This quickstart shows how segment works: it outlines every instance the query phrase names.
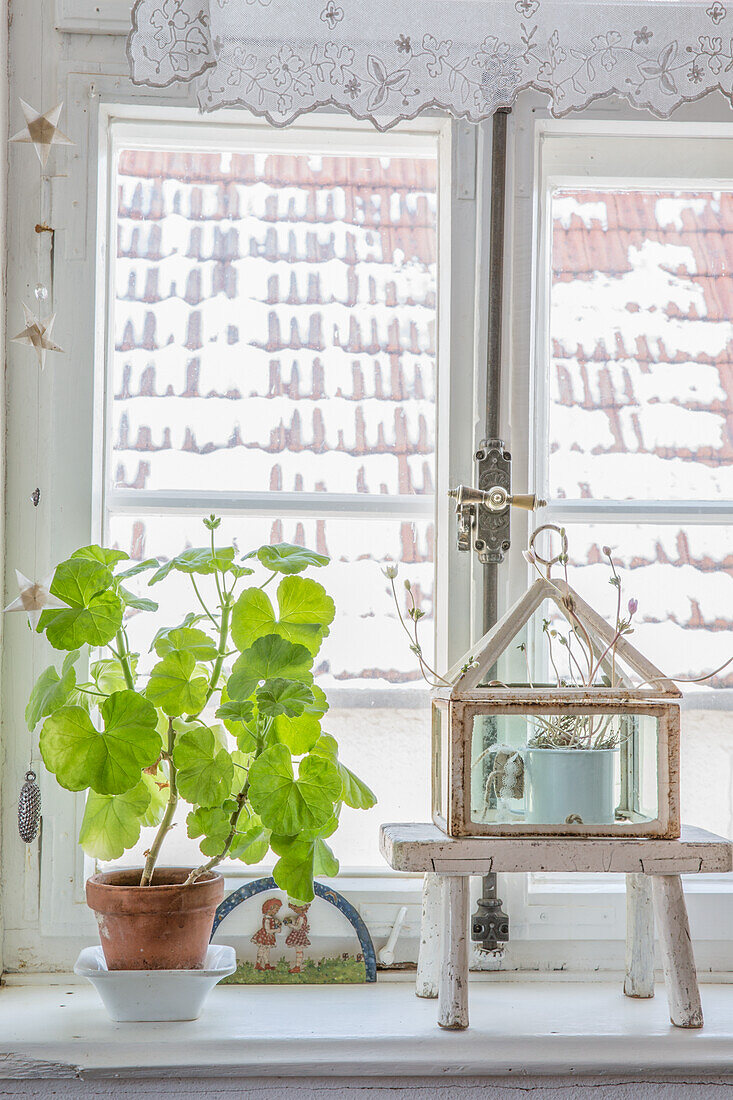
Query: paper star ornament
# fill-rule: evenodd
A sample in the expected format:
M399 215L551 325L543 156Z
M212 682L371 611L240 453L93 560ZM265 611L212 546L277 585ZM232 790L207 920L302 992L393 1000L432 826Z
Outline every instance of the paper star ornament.
M33 144L42 167L45 168L53 145L62 145L71 146L76 144L58 129L58 123L63 106L63 102L50 110L41 115L21 98L20 102L26 121L25 127L8 140L12 142Z
M51 334L55 320L55 314L42 322L24 303L25 326L24 330L12 338L12 342L17 342L34 348L40 367L44 369L47 351L61 352L64 350L51 340Z
M19 596L6 607L3 612L12 612L23 611L27 613L29 621L34 628L36 627L42 611L48 609L68 609L68 605L61 601L49 592L53 577L53 573L41 583L32 581L16 569L16 576L19 589Z

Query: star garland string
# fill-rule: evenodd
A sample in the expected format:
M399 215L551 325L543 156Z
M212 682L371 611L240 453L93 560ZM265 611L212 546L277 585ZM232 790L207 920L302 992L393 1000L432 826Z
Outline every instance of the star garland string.
M25 121L25 126L8 140L12 143L33 145L43 173L46 168L53 146L74 146L74 142L60 130L58 125L63 107L63 102L44 112L38 112L21 98L20 102ZM63 349L51 338L56 316L55 311L43 319L40 314L41 305L49 296L49 290L39 279L34 292L40 307L36 313L23 302L25 326L11 341L33 349L40 371L44 370L48 351L61 353ZM51 593L52 575L41 582L32 580L16 569L19 595L3 609L5 613L22 612L26 614L31 628L35 628L43 611L68 607ZM29 767L25 774L18 801L18 828L21 841L32 843L38 836L41 818L41 794L33 764L33 744L31 744ZM54 231L40 218L35 230L39 240L43 234ZM36 511L42 494L36 488L30 498ZM35 451L38 457L38 434Z

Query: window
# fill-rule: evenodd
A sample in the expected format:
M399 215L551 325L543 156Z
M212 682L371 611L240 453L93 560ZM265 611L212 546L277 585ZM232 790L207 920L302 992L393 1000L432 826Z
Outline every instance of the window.
M409 649L400 642L382 563L397 561L418 590L441 666L469 645L468 571L448 551L453 539L447 490L471 461L472 359L477 204L475 182L476 130L435 117L380 135L370 126L325 113L280 132L235 110L204 119L195 108L142 104L136 91L122 96L115 77L88 77L72 75L70 102L91 104L88 131L68 167L69 227L53 253L45 235L23 278L33 286L53 258L52 302L65 358L38 380L19 367L11 404L9 493L21 522L13 526L8 559L44 576L53 563L87 540L111 539L132 554L168 556L202 540L202 516L214 511L223 517L220 535L245 551L269 540L302 542L329 553L333 564L321 574L339 609L317 673L331 700L330 719L345 756L375 789L381 802L372 813L345 815L339 838L343 890L358 904L376 936L387 935L402 903L419 912L420 882L391 874L378 851L378 825L385 819L425 818L429 801L429 717ZM31 954L45 966L71 966L80 942L94 935L83 883L91 868L76 843L84 800L42 774L44 809L39 857L22 866L10 827L5 866L18 882L4 909L8 965L17 966ZM40 649L18 616L8 616L5 644L18 670L4 695L6 717L20 733L8 743L6 806L18 797L15 784L38 745L24 732L23 711L33 681L57 654ZM181 620L184 594L173 579L155 590L171 623ZM143 664L151 662L149 633L142 613L128 623ZM196 859L197 849L180 827L171 858ZM78 139L87 111L72 107L66 126ZM24 508L29 481L42 487L41 506ZM418 927L413 919L399 950L413 952ZM265 870L231 865L227 877ZM448 606L460 611L448 630Z
M432 621L435 531L439 126L404 136L306 130L288 137L240 127L223 148L211 126L173 134L166 125L117 122L110 127L109 197L110 287L103 492L106 538L136 559L171 556L201 542L203 514L224 514L218 536L245 552L265 542L295 542L331 556L332 564L319 578L336 599L337 617L317 661L317 680L330 699L329 727L339 740L343 756L378 792L380 806L367 814L344 814L335 845L344 867L381 870L377 839L380 820L425 818L428 802L427 784L405 778L428 775L427 694L395 624L382 564L404 564L428 623ZM194 596L186 577L172 575L156 591L165 621L177 622ZM143 669L151 662L152 616L138 614L128 626ZM180 829L170 851L174 859L190 863L198 849Z
M470 480L484 386L489 142L486 129L426 117L381 136L369 126L324 113L279 132L234 110L205 118L184 107L122 102L115 77L98 77L90 100L87 78L73 73L71 102L93 103L87 145L71 164L67 188L74 196L68 234L56 243L53 304L66 361L44 377L37 447L28 445L39 395L29 373L13 372L9 419L8 504L22 519L8 531L10 565L24 562L33 543L38 574L90 536L110 538L135 556L171 554L200 541L200 516L214 510L223 516L222 538L235 538L242 552L269 540L303 541L332 555L328 584L340 611L319 669L346 756L375 788L381 801L373 813L345 817L336 848L347 872L341 882L378 936L387 934L401 904L411 904L407 933L414 947L420 884L390 878L375 846L380 821L426 817L429 795L427 696L396 630L380 562L400 561L432 617L438 668L470 648L482 578L470 555L458 555L447 488ZM547 517L569 527L580 589L605 606L597 549L608 543L627 568L627 591L640 600L638 643L665 668L693 675L727 658L733 613L726 525L730 520L730 256L731 182L723 151L730 129L710 123L700 104L682 109L680 123L646 123L609 107L590 109L582 122L549 121L537 95L526 93L512 115L502 424L513 455L513 482L550 498ZM5 907L9 965L41 949L45 965L67 966L85 923L83 859L75 846L82 800L46 781L40 866L22 867L12 844L4 866L20 884ZM579 965L624 928L621 893L610 883L513 878L500 884L513 923L509 965ZM683 807L699 823L729 833L731 670L689 693L684 712ZM6 645L15 665L4 687L6 716L20 729L29 685L47 661L17 620L6 623ZM500 573L499 598L505 607L525 586L526 517L514 514L510 558ZM692 914L716 940L726 884L692 884ZM29 742L7 739L7 806L27 765ZM145 663L150 642L142 614L129 624ZM172 582L158 589L174 622L182 594ZM22 509L38 478L45 488L39 512ZM98 256L96 335L91 325L95 239ZM36 282L35 258L12 288Z
M545 393L545 450L536 467L554 519L567 526L577 581L598 606L611 603L601 548L607 544L622 567L626 598L638 599L634 642L668 673L693 680L722 664L733 650L733 578L728 535L733 496L733 454L729 430L733 412L731 299L733 270L727 236L733 220L733 180L725 180L728 134L701 138L659 130L644 137L626 137L626 157L611 163L608 155L596 158L590 172L571 178L548 132L543 143L550 164L542 170L543 283L537 369L546 372L537 392ZM729 796L732 677L730 667L706 682L684 685L682 818L729 836L733 827ZM677 175L669 174L665 159L673 142L678 160ZM575 143L581 156L588 146Z
M576 121L546 120L528 96L514 117L512 235L514 254L509 317L533 316L530 325L511 337L510 421L515 485L524 479L550 504L537 518L565 527L570 542L572 583L598 608L612 616L615 596L602 555L606 545L621 568L625 599L638 599L633 643L669 674L694 679L724 663L733 651L733 581L728 533L733 515L733 454L730 447L733 266L728 241L733 213L733 182L729 157L730 126L689 122L646 123L606 104ZM733 681L729 667L707 682L682 686L682 820L729 836L733 827L729 793L733 772L729 743L733 722ZM589 876L586 881L536 875L528 883L502 883L503 894L524 917L518 935L532 940L593 940L615 928L623 935L622 885ZM689 884L705 898L703 938L716 938L716 921L728 912L727 883L721 880L715 902L711 883ZM506 603L526 585L520 520L515 522ZM562 943L546 950L545 958L570 959L585 950ZM533 272L525 265L523 248L531 249Z

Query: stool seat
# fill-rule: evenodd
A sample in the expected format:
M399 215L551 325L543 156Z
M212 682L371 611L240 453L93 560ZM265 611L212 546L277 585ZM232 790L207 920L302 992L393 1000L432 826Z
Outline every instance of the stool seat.
M403 872L434 872L448 874L483 874L491 872L626 873L658 874L723 873L733 871L733 843L699 828L683 825L680 839L628 838L449 837L431 823L383 824L380 831L380 849L389 866Z
M627 936L625 995L636 998L650 998L654 992L654 924L656 920L672 1024L682 1028L701 1028L703 1017L681 878L681 874L726 873L733 869L733 842L695 827L683 826L680 839L564 837L449 837L431 823L393 823L380 827L380 850L391 867L402 872L424 872L422 925L417 984L418 996L439 998L438 1024L443 1028L458 1030L468 1027L469 913L469 879L472 874L552 872L561 873L622 873L626 874Z

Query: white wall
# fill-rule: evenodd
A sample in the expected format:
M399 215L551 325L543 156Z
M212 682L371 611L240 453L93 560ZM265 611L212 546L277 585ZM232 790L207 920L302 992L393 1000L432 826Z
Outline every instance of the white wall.
M9 93L8 70L8 11L0 19L0 304L0 347L5 349L5 335L7 292L7 266L6 233L8 160L8 105ZM5 605L3 586L3 565L5 558L4 535L4 510L0 507L0 594L1 606ZM5 403L4 388L0 388L0 439L5 437ZM5 489L5 453L0 449L0 483ZM3 968L3 929L2 910L0 906L0 972ZM0 781L2 780L4 749L4 743L0 734ZM3 641L3 623L0 615L0 649ZM3 355L3 368L5 368L5 355ZM0 675L0 689L3 680ZM0 835L3 829L0 821Z

